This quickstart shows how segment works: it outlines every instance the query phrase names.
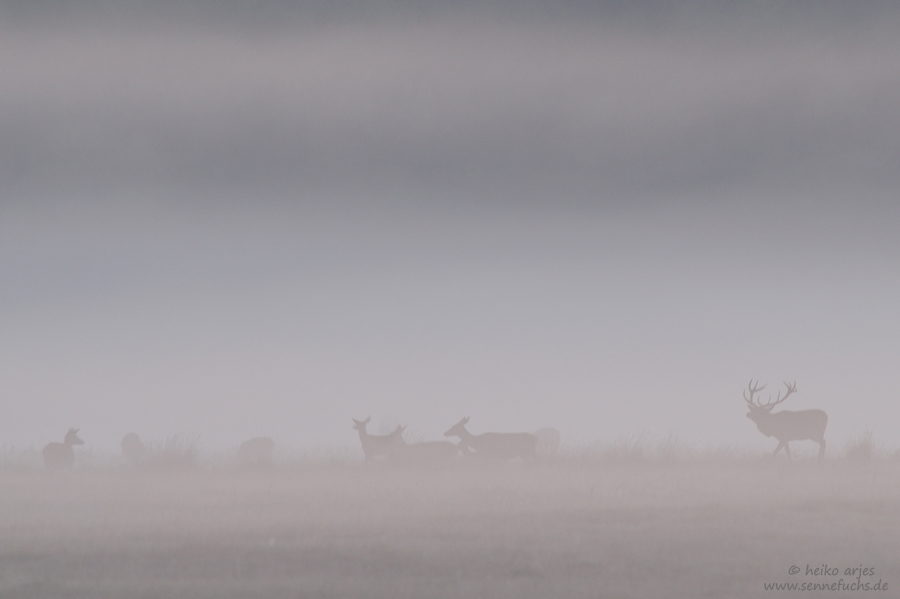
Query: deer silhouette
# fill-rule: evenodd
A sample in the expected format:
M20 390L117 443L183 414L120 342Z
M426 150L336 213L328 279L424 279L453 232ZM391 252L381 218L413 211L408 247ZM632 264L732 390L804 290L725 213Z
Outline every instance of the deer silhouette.
M123 438L121 442L121 447L123 455L134 465L141 464L145 459L147 451L146 447L140 438L136 433L128 433Z
M75 460L73 445L83 445L84 441L77 436L78 429L69 429L62 443L56 442L51 442L44 447L42 452L44 464L48 469L58 470L72 468Z
M404 444L402 437L403 426L398 425L394 431L387 435L368 435L366 428L372 417L368 417L365 421L360 421L352 418L354 424L353 428L358 431L359 437L366 461L368 461L378 456L386 456L403 444Z
M248 466L254 466L260 468L272 465L275 444L272 438L263 436L252 438L242 443L237 452L237 459L239 463Z
M413 443L406 443L401 437L401 442L394 447L388 455L389 459L396 463L412 465L435 466L450 464L456 460L460 451L457 445L448 441L425 441Z
M536 447L538 442L538 437L531 433L500 433L490 432L477 435L471 434L465 427L470 417L465 417L447 431L444 436L451 437L455 436L460 438L460 449L467 454L472 450L478 457L497 459L511 459L519 457L526 461L532 461L537 459Z
M539 456L544 457L550 457L555 456L559 447L561 436L560 432L556 428L550 427L544 427L533 432L538 440L536 450Z
M780 391L777 400L762 404L757 398L754 402L754 395L766 387L760 387L751 380L743 396L750 410L747 415L757 426L760 432L779 441L778 445L773 453L774 458L783 447L789 460L792 460L788 442L798 440L812 440L819 444L818 460L823 460L826 446L824 435L828 420L827 413L818 409L798 411L785 410L773 413L771 409L783 402L792 394L797 391L796 384L784 382L787 389L783 398Z

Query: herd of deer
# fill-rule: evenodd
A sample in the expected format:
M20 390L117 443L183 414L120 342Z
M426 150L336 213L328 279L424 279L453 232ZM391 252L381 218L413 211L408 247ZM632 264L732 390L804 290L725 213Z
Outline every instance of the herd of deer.
M381 435L371 435L367 432L366 427L371 418L362 421L353 419L354 427L358 432L363 452L367 461L382 456L388 459L401 462L430 463L455 460L460 453L491 459L509 459L520 458L524 461L529 462L536 460L541 456L552 456L558 448L561 437L559 431L551 427L546 427L532 433L485 433L478 435L471 434L465 427L469 418L464 418L444 433L445 437L459 437L458 445L448 441L431 441L408 443L402 437L404 426L398 426L391 434Z
M365 430L370 418L362 421L353 419L353 428L357 430L366 461L381 458L410 463L436 463L454 461L460 454L498 460L520 459L529 462L555 454L560 441L560 432L550 426L531 433L502 433L490 432L474 435L465 428L470 418L463 418L444 433L444 437L456 437L460 442L434 441L407 443L403 438L403 425L386 435L371 435ZM818 460L823 460L826 444L824 433L829 418L823 410L787 411L773 412L773 408L797 391L796 383L785 383L786 389L783 397L780 391L776 399L761 403L755 395L766 388L751 380L743 396L750 410L747 415L757 426L761 433L778 441L773 457L783 448L790 461L789 441L812 440L819 444ZM74 446L85 444L77 435L79 429L69 429L62 443L54 442L43 447L43 458L46 468L63 469L73 467L75 461ZM257 437L244 442L238 450L237 458L240 463L261 466L271 463L275 445L270 437ZM146 456L146 449L137 434L129 433L121 442L123 454L134 463L139 463Z

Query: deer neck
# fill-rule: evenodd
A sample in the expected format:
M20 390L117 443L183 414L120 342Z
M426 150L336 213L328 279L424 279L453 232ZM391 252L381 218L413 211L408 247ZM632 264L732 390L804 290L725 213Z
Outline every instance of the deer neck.
M759 430L765 434L770 435L772 426L777 420L776 415L779 414L766 411L756 412L757 413L752 412L748 415L752 421L756 424Z
M470 442L474 440L475 438L465 427L461 427L457 436L463 441Z

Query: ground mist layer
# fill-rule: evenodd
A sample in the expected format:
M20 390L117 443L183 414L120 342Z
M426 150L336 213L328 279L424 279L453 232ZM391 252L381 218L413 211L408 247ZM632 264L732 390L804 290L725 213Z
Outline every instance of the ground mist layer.
M282 465L259 471L235 468L143 471L121 467L53 473L31 470L0 471L0 596L7 598L102 598L261 597L419 598L424 597L777 597L797 594L763 590L770 582L856 582L856 577L806 575L806 567L872 567L876 574L861 581L888 582L890 591L870 594L890 597L900 585L900 462L895 460L800 462L765 459L685 460L670 462L596 460L571 458L537 464L464 462L444 469L399 468L386 464L333 463ZM862 593L835 591L828 597L858 596Z

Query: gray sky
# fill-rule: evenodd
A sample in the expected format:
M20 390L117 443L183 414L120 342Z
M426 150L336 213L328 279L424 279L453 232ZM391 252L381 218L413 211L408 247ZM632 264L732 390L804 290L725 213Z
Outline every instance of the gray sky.
M126 431L157 439L174 432L196 434L212 450L263 433L292 448L355 443L349 418L372 415L377 430L401 423L430 439L467 414L472 432L558 427L569 442L609 441L643 433L692 442L771 447L745 417L741 391L751 376L771 383L796 379L799 391L784 408L824 408L830 415L828 438L835 449L868 426L885 443L900 445L898 174L900 140L900 12L888 3L771 3L752 9L692 3L478 5L393 3L254 4L254 12L226 3L108 3L78 1L0 6L0 397L8 416L0 421L0 442L40 446L75 425L95 448L115 448Z

